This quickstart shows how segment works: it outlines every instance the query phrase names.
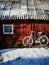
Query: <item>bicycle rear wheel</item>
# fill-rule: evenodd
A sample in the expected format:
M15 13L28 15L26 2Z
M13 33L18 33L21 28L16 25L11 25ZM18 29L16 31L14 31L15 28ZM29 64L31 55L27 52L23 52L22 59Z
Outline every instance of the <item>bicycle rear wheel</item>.
M40 44L42 46L46 46L48 43L48 37L44 35L39 38Z
M22 41L23 45L26 46L30 47L33 43L33 39L29 36L28 36L24 37L24 39Z

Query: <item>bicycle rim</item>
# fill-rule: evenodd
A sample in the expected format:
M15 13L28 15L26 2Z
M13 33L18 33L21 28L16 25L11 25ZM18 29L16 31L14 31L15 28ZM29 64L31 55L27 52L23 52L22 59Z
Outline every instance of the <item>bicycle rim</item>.
M24 37L24 39L22 41L24 46L28 46L29 48L33 43L33 39L29 36L28 36Z
M40 44L42 46L46 46L48 43L48 37L44 35L39 38Z

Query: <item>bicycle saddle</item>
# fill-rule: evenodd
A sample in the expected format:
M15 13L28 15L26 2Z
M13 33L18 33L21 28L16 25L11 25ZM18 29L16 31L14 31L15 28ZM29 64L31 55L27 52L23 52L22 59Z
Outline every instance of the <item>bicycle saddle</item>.
M38 32L39 35L43 33L42 32Z

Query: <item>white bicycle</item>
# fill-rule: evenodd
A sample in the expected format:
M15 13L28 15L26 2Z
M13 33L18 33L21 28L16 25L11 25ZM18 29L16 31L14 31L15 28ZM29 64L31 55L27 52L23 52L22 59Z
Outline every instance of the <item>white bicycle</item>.
M32 43L38 43L42 46L46 46L48 43L48 37L44 34L46 33L40 32L38 32L38 37L37 38L32 34L36 31L31 31L31 35L29 36L24 37L22 41L23 45L26 46L30 47L30 46L34 44Z

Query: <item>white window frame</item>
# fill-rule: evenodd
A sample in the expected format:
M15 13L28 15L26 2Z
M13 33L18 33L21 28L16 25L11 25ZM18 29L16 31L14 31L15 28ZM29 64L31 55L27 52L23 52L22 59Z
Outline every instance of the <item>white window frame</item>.
M14 33L13 29L13 25L11 24L3 24L3 34L13 34ZM5 26L11 26L12 28L11 27L12 31L10 32L5 32L4 29Z

